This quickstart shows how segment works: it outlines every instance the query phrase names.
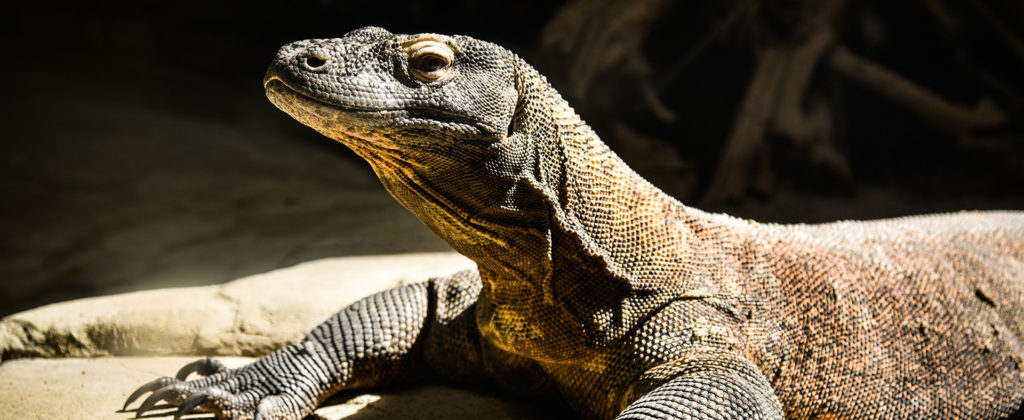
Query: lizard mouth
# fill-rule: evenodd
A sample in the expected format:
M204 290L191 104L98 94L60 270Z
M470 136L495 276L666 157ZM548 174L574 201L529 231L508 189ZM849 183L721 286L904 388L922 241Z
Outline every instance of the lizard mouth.
M279 76L268 74L264 81L264 87L267 97L274 105L300 122L320 132L326 136L341 142L354 149L362 149L371 144L391 143L385 139L393 138L393 130L387 130L386 119L387 111L350 108L327 102L287 82Z
M264 88L269 96L274 95L282 96L286 97L320 107L325 107L339 111L354 112L381 112L396 111L398 110L364 108L351 106L347 106L322 100L300 88L294 86L285 81L285 79L275 74L268 74L264 80Z
M324 102L298 88L292 86L276 75L268 75L264 81L264 88L267 95L271 102L286 112L294 116L295 106L306 112L310 112L322 117L325 117L336 112L324 112L329 110L338 111L346 109L337 105Z
M274 72L269 72L263 82L267 96L277 107L308 125L313 122L299 117L296 113L311 114L321 119L325 119L351 127L358 127L375 131L394 131L432 129L436 130L440 128L452 135L465 134L475 137L492 137L497 130L489 124L463 115L446 112L431 107L411 105L398 107L371 108L344 104L332 98L322 98L290 83L283 77Z

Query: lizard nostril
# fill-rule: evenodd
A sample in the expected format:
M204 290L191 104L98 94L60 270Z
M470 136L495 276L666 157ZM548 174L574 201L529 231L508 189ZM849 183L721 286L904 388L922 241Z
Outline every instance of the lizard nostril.
M316 69L323 66L326 62L324 58L320 56L316 55L310 55L305 58L305 63L308 68L312 69Z

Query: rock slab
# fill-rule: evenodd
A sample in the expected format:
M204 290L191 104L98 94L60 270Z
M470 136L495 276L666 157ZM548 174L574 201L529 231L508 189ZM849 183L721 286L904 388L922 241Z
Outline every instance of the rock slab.
M82 299L49 305L8 316L0 322L0 360L27 357L76 357L166 355L260 356L300 338L330 315L358 299L381 290L473 267L473 262L455 253L425 253L385 256L366 256L323 259L240 279L219 285L153 290Z
M126 419L134 417L134 411L119 412L125 398L137 387L157 377L172 375L183 365L204 355L215 355L230 366L242 366L254 359L241 356L260 356L301 338L314 326L353 301L380 290L472 267L472 262L452 252L322 259L213 286L153 290L77 300L49 305L8 316L0 322L0 418L35 419ZM315 413L322 419L381 419L404 418L437 419L533 419L573 417L571 411L559 402L528 401L493 392L436 384L376 391L370 393L352 392L333 397ZM185 418L212 418L209 414L197 414Z

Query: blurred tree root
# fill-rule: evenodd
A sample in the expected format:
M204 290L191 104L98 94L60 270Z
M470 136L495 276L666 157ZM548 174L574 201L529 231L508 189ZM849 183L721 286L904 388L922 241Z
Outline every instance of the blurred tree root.
M797 32L811 33L796 43L774 43L758 49L756 68L709 187L702 200L703 205L713 205L741 199L752 191L768 196L774 179L765 139L771 134L811 150L812 166L825 168L840 178L847 179L852 175L846 159L835 147L833 142L832 111L825 102L817 101L807 111L802 107L809 83L816 70L833 72L854 82L874 93L909 109L926 121L967 144L974 130L999 126L1007 121L1007 115L988 98L984 98L973 108L958 105L883 66L851 52L837 41L834 32L836 21L841 20L845 2L841 0L822 0L809 7ZM937 8L938 1L927 1Z
M1005 23L1024 16L1024 7L1011 3L976 0L954 4L943 0L919 0L908 4L916 21L896 23L923 26L939 34L960 66L957 70L984 87L972 107L918 83L867 54L852 52L846 39L854 28L860 28L859 36L877 44L889 43L883 23L872 22L873 7L892 15L886 7L836 0L787 0L735 1L718 21L703 28L704 32L688 45L675 45L673 40L652 39L653 27L661 19L672 19L671 12L688 13L721 6L690 4L682 6L663 0L639 0L631 2L578 0L564 5L542 32L542 50L564 61L570 99L587 115L595 115L611 145L625 155L658 151L673 165L649 165L656 170L683 173L690 178L683 182L653 181L686 201L702 189L701 206L714 206L743 199L751 195L770 196L776 187L778 168L777 155L798 155L804 172L826 173L838 183L850 183L854 174L846 151L839 146L844 116L836 90L823 89L822 84L842 80L912 112L922 123L935 128L969 148L976 144L976 134L1015 122L1021 101L1015 86L1001 81L972 59L979 31L996 40L982 46L1000 49L1024 65L1024 44L1015 25ZM747 34L744 48L755 57L746 90L736 107L730 130L705 181L697 179L695 156L685 155L690 162L662 147L648 143L672 144L675 140L652 134L652 124L672 124L685 109L674 109L663 100L664 88L680 77L686 77L685 68L716 41ZM649 43L669 44L676 59L667 66L655 67L643 53ZM676 32L694 29L676 24ZM646 160L639 155L630 164ZM1018 13L1006 17L1005 9Z

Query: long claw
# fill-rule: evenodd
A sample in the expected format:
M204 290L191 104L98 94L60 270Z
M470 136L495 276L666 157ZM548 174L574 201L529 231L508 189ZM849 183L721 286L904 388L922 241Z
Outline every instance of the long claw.
M224 371L228 369L223 363L215 359L207 357L207 358L196 360L182 367L175 375L176 379L184 381L191 373L195 372L201 375L206 376Z
M174 383L160 388L155 391L141 404L136 413L136 418L140 417L147 411L151 410L159 402L174 392Z
M129 405L143 395L148 392L165 387L175 382L174 378L166 377L162 377L145 384L140 387L129 396L125 402L122 410L126 410Z
M182 416L190 413L194 409L206 401L209 395L205 392L201 392L190 396L182 403L177 411L174 415L173 420L179 420Z

